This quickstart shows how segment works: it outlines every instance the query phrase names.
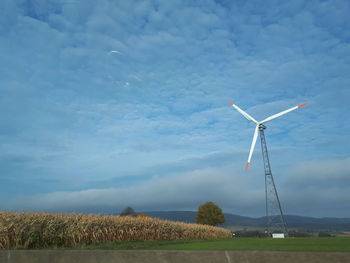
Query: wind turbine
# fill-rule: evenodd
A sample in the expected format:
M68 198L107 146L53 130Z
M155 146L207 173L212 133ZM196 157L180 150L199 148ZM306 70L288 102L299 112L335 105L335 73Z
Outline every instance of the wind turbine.
M250 149L246 166L246 170L248 170L254 150L257 141L258 133L260 134L261 144L265 174L265 185L266 207L267 229L268 233L270 234L275 231L282 231L286 237L288 234L287 228L280 202L277 191L272 174L269 160L265 136L263 131L267 128L264 124L274 119L286 114L303 106L309 103L300 104L296 106L273 115L261 121L257 121L251 116L236 105L230 101L228 101L233 107L247 119L251 121L256 125Z

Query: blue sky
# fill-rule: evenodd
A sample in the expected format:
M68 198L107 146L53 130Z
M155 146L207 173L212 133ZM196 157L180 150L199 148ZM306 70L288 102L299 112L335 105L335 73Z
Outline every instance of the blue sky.
M153 210L195 210L205 201L214 201L226 212L251 216L264 216L264 179L260 148L258 143L249 172L244 171L254 127L226 102L231 100L259 120L278 112L307 101L309 105L269 123L266 132L272 168L285 213L322 217L326 216L349 217L350 165L349 107L350 93L350 1L212 1L172 1L1 0L0 8L0 209L19 211L82 212L117 213L128 205L138 211Z

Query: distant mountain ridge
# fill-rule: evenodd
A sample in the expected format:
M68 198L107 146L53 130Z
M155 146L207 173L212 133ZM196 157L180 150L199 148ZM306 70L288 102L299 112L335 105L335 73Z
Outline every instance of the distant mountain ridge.
M350 218L320 218L308 217L292 215L285 215L286 222L289 229L310 230L350 230ZM258 228L264 228L266 225L266 217L259 217L257 218L241 216L229 213L225 213L226 222L221 226L228 228L247 228L251 229ZM177 221L191 223L195 223L196 212L192 211L145 211L146 214L152 217L174 221Z

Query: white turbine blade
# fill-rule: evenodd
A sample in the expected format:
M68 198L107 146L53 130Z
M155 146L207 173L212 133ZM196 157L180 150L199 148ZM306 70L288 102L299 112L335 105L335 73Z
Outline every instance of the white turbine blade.
M301 107L309 103L306 103L308 102L301 104L292 108L286 110L271 116L267 118L260 122L260 123L264 123L276 118L281 116L285 114Z
M249 154L248 159L246 166L246 168L244 169L248 170L248 166L249 167L252 156L252 154L253 154L257 139L258 134L259 124L258 124L255 129L255 132L254 133L252 142Z
M239 112L247 119L252 121L257 124L259 123L251 116L247 113L241 109L236 105L230 101L228 99L228 103L232 106Z

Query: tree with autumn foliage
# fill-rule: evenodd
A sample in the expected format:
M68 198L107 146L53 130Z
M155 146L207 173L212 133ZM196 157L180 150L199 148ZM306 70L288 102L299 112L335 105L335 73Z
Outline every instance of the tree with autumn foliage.
M225 222L225 218L221 208L212 202L206 202L200 206L196 215L196 223L201 224L216 226L224 223Z

